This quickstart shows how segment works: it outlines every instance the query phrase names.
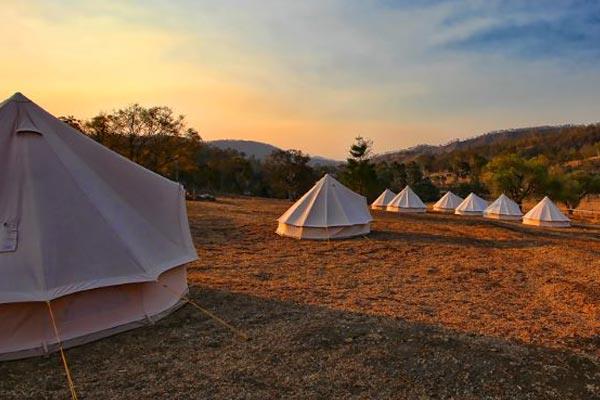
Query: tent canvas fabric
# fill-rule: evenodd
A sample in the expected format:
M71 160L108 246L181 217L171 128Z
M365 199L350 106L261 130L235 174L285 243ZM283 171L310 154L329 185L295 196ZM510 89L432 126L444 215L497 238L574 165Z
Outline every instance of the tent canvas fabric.
M426 210L426 206L421 200L417 194L408 186L407 186L399 193L388 203L387 207L387 211L393 212L406 213L424 213Z
M488 206L487 202L475 194L474 193L470 193L461 204L458 205L455 210L455 214L462 215L482 215L484 211Z
M378 210L385 210L387 206L390 202L396 195L396 193L395 193L389 189L385 189L382 193L371 205L371 209Z
M521 220L523 215L520 208L518 204L502 193L498 198L485 209L484 214L485 218L497 219L506 220Z
M434 204L433 209L434 211L446 213L454 213L456 208L463 202L463 199L450 191L448 191L443 197Z
M323 177L316 184L278 219L278 226L276 233L282 236L288 236L300 239L336 239L368 234L370 230L370 224L372 219L365 197L350 190L328 174Z
M187 289L185 264L197 259L188 225L184 190L180 185L149 171L104 147L54 117L18 92L0 105L0 185L0 269L4 277L0 282L0 316L4 325L0 333L0 359L43 354L55 348L57 342L49 322L46 302L50 302L65 346L82 343L151 321L176 306ZM167 282L172 291L162 288Z
M570 227L570 219L563 214L550 199L546 196L535 206L527 213L523 217L523 224L547 227Z

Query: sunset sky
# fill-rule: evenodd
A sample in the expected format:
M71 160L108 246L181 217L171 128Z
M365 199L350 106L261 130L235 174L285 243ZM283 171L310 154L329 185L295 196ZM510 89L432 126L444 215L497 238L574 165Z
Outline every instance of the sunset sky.
M424 143L438 144L496 129L551 124L599 122L600 118L600 1L434 1L304 0L208 1L194 0L96 1L66 0L44 1L2 0L0 87L3 98L19 90L55 115L73 115L84 118L135 102L147 105L167 105L187 116L191 126L197 128L205 140L228 138L256 140L334 158L344 158L351 140L359 134L373 139L377 153Z

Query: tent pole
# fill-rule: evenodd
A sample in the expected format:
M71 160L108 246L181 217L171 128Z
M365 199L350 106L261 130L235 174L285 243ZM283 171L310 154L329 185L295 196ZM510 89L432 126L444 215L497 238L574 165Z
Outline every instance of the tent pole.
M240 337L245 341L249 341L251 338L243 332L216 315L210 311L201 306L187 295L183 295L182 298L185 302L191 305L197 309L201 312L219 323L227 328ZM163 283L162 286L170 291L175 294L180 295L178 293Z
M78 398L73 379L68 364L66 356L61 339L59 333L54 315L51 305L50 301L46 301L55 337L59 346L60 353L67 380L68 385L70 392L72 400L78 400Z

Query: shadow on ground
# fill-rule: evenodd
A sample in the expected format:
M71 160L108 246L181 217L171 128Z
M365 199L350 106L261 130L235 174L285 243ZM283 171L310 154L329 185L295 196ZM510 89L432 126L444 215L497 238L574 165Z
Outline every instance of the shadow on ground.
M411 243L434 244L438 245L443 244L461 246L469 246L500 249L517 249L535 247L539 247L545 244L545 242L538 240L495 240L456 236L440 235L424 233L373 230L369 236L369 239L376 240L404 240Z
M349 398L446 399L600 399L600 365L598 360L568 352L530 346L393 319L270 300L211 289L194 288L190 293L193 298L251 335L253 340L246 342L234 338L231 333L190 306L186 306L153 326L139 329L69 350L67 354L81 399L345 399ZM55 354L50 357L0 363L0 399L68 399L59 356Z

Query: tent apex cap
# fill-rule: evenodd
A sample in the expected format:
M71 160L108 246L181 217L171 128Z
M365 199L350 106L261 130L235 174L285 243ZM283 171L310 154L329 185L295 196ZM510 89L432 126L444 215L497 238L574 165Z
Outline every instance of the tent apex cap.
M9 101L24 102L30 102L30 100L20 92L15 92L9 99Z

